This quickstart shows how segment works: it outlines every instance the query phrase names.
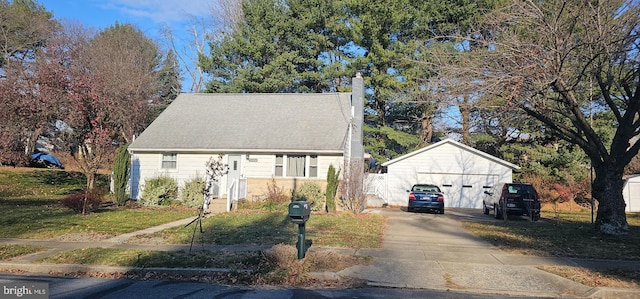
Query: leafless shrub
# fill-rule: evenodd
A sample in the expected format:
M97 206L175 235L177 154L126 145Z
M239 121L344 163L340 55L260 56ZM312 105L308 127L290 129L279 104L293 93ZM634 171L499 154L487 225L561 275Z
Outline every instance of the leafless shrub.
M304 279L305 260L297 260L297 250L294 246L282 244L277 244L270 249L264 252L264 254L268 267L272 269L264 278L269 282L274 283L279 283L296 284Z
M363 211L365 206L366 200L365 194L363 191L363 183L365 174L364 169L364 163L360 160L353 160L355 161L346 162L343 169L344 169L342 180L339 185L341 207L345 210L357 214Z

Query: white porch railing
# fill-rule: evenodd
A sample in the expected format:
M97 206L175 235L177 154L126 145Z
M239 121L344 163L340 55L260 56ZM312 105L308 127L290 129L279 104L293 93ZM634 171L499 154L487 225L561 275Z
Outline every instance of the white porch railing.
M247 178L241 179L234 179L229 187L227 195L226 212L230 212L233 201L238 201L241 199L246 199L247 193Z

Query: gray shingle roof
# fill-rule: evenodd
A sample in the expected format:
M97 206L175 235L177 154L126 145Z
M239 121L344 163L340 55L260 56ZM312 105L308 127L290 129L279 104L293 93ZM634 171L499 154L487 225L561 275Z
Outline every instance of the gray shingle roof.
M173 102L128 148L132 151L224 151L265 152L281 151L300 152L343 152L347 139L347 133L351 112L351 93L326 93L324 94L180 94Z

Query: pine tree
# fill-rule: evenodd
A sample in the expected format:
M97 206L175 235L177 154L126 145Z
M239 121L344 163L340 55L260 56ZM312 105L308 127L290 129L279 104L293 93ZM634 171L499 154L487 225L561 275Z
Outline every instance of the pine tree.
M113 164L114 193L118 204L121 206L125 204L128 199L126 191L127 186L129 178L129 169L130 157L126 145L124 145L119 147Z
M336 209L336 204L335 199L337 191L338 185L338 179L340 174L340 170L336 171L333 165L330 165L328 171L327 177L326 198L326 209L328 213L335 213Z

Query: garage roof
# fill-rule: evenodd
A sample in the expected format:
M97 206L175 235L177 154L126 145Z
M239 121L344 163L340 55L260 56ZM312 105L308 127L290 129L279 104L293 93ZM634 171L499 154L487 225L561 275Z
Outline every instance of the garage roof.
M430 150L435 148L446 144L450 144L483 157L494 162L501 164L513 169L519 169L520 167L516 165L471 147L463 144L452 139L446 139L439 142L430 145L421 149L417 150L396 158L388 161L382 164L382 166L387 166L398 162L419 154Z

